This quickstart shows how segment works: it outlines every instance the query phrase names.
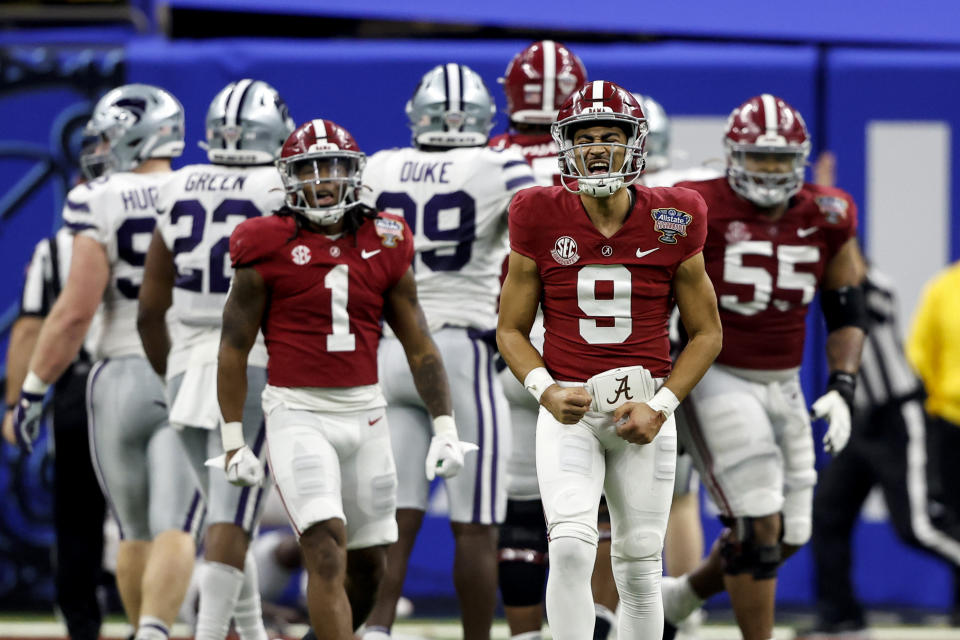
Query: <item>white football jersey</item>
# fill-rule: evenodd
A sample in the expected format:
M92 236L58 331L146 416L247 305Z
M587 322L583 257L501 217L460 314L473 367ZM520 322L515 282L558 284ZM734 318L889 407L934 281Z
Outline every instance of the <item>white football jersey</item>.
M641 182L644 186L651 187L670 187L682 181L702 181L714 179L724 175L723 171L704 166L697 166L684 169L666 169L654 172L644 173L641 177Z
M436 151L424 151L411 148L380 151L369 158L363 177L364 184L371 188L362 190L364 201L379 210L403 215L413 233L416 252L413 265L420 301L432 332L445 325L491 329L496 326L496 308L502 264L507 252L507 209L512 196L521 189L533 185L536 181L526 160L515 149L495 150L484 146Z
M180 168L164 186L159 197L157 226L167 247L173 255L176 269L172 309L177 326L171 328L171 348L168 377L175 375L191 365L216 361L223 310L233 273L229 252L229 238L235 227L248 218L271 214L283 205L284 193L280 174L274 166L235 166L199 164ZM265 367L266 355L261 338L250 354L249 364Z
M100 310L102 321L102 337L94 357L98 359L131 355L145 356L136 325L139 289L142 282L144 262L157 220L157 204L162 186L172 176L170 172L144 173L120 172L79 185L70 191L65 202L63 217L65 224L75 234L89 237L101 244L106 252L110 266L110 279L104 292Z

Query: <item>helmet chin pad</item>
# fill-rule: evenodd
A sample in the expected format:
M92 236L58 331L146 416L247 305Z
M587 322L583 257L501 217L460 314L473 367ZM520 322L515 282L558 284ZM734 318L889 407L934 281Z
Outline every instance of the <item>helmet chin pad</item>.
M580 193L601 199L609 197L621 189L624 185L624 180L622 176L616 176L614 177L592 178L579 178L577 182Z

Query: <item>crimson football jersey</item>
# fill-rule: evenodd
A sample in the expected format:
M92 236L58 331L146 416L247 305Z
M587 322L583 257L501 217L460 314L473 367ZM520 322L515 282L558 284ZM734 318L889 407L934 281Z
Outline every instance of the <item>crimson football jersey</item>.
M704 254L707 271L716 290L723 329L723 348L716 362L736 367L766 370L787 369L800 366L803 354L807 308L820 284L827 264L856 231L857 209L849 194L836 188L807 184L792 198L785 214L775 222L768 221L751 202L737 196L725 178L699 182L682 182L677 185L698 191L709 207L709 229Z
M280 387L351 387L377 383L377 355L385 293L395 285L412 264L413 244L409 230L402 218L382 213L378 219L364 221L355 235L345 234L334 240L322 234L297 229L292 216L272 216L247 220L236 228L230 237L230 253L234 268L252 267L262 276L268 289L268 303L262 326L268 353L268 384Z
M577 196L561 187L532 187L516 194L510 208L510 242L513 250L536 261L543 288L541 298L546 334L543 355L547 370L558 380L581 382L598 373L618 367L643 365L656 377L666 377L671 369L667 323L673 304L672 280L680 263L703 250L707 226L706 205L697 193L685 189L632 187L636 195L634 206L620 230L607 239L593 225Z
M489 146L496 149L517 148L530 165L538 184L545 186L561 185L558 161L558 146L549 133L539 134L527 134L508 132L496 136L489 141Z

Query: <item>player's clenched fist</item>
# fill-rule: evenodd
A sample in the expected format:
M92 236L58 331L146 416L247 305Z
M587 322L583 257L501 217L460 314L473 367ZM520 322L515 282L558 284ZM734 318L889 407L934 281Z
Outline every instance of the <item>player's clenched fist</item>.
M591 405L592 399L584 387L574 387L564 388L554 383L544 391L539 402L560 422L564 424L575 424L580 421Z
M653 441L659 432L666 419L663 413L654 409L644 402L640 403L628 402L616 409L613 416L617 434L626 441L635 444L647 444Z

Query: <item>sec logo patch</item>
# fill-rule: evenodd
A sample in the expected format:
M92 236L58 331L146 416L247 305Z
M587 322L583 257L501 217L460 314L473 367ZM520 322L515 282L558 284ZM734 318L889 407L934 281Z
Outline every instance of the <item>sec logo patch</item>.
M310 262L311 256L311 251L306 245L298 245L291 250L292 261L298 265L305 265Z
M575 240L568 236L562 236L556 240L554 249L551 252L552 257L560 264L565 266L573 264L578 261L580 257L577 251L577 244Z

